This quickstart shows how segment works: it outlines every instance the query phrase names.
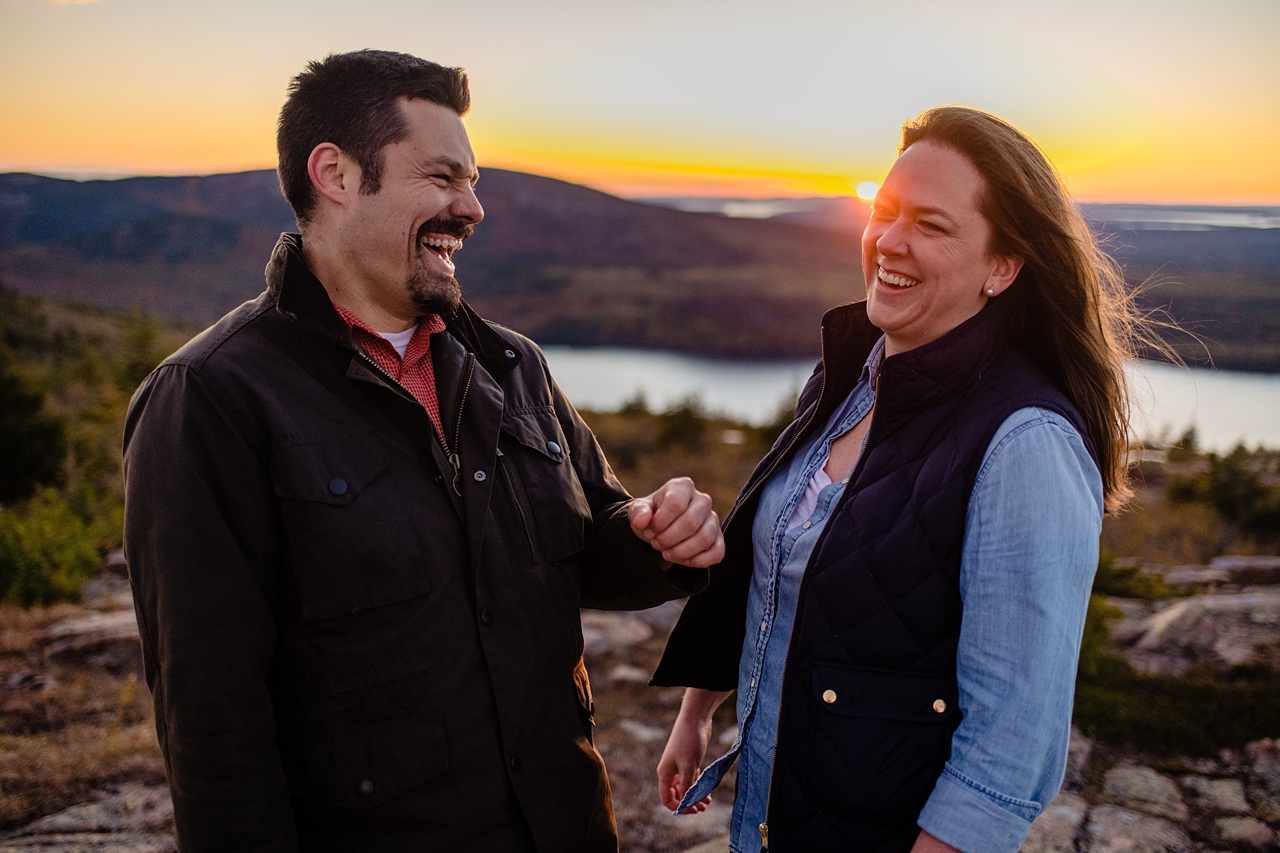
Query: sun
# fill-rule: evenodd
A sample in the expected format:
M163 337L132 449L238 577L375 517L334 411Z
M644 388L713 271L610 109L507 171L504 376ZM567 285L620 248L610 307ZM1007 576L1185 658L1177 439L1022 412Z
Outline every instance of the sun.
M859 184L856 188L856 193L859 198L865 201L872 201L875 197L879 187L875 182L867 181Z

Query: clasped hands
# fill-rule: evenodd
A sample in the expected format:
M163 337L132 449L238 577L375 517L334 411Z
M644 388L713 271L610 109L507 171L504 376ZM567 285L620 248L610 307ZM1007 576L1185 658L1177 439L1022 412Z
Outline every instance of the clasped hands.
M697 568L705 568L719 563L724 557L724 542L717 515L713 510L710 496L697 490L691 478L683 477L670 480L650 495L633 500L628 506L627 513L633 532L660 552L664 561Z

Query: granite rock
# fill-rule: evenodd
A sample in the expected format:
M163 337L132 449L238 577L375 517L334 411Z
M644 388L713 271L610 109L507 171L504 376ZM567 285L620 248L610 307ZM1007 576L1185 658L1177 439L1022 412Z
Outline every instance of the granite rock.
M1124 765L1113 768L1107 772L1104 784L1105 793L1127 808L1143 812L1156 817L1166 818L1176 821L1185 821L1188 816L1188 809L1174 781L1149 768Z
M1276 833L1265 824L1255 818L1246 816L1221 817L1215 821L1216 828L1222 841L1249 847L1264 848L1276 843Z
M1104 805L1092 810L1088 816L1087 833L1089 853L1192 853L1196 848L1184 829L1169 821L1127 810L1114 805Z
M1249 768L1249 798L1253 804L1256 815L1265 821L1280 822L1280 738L1276 739L1265 739L1248 744L1245 748L1245 758Z
M1217 779L1196 775L1188 775L1181 778L1183 789L1188 793L1191 803L1206 811L1218 813L1228 813L1243 814L1249 812L1249 804L1245 797L1244 783L1237 779Z
M1029 835L1020 849L1020 853L1076 853L1076 837L1089 809L1088 803L1076 793L1060 793L1033 822Z

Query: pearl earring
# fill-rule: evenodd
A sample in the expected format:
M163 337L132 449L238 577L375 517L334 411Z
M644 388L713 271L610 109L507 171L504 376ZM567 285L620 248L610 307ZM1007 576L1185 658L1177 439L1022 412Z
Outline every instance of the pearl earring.
M993 297L995 295L995 291L994 287L987 287L986 293L989 297Z

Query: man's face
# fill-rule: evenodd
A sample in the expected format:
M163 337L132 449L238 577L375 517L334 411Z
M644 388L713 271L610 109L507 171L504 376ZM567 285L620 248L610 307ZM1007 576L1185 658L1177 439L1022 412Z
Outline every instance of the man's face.
M485 214L472 189L478 177L473 152L459 116L448 107L422 100L405 98L399 102L408 126L408 136L383 148L384 163L380 190L374 194L357 196L343 223L342 243L352 269L358 270L370 295L390 313L403 317L452 313L462 297L451 257Z

